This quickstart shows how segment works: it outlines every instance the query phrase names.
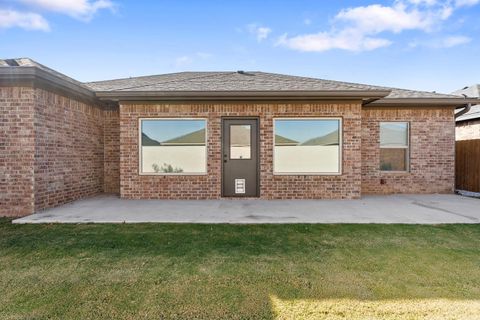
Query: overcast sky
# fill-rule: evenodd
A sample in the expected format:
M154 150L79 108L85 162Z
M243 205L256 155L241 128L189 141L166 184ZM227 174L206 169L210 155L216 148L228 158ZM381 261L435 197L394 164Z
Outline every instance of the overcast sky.
M480 81L480 0L445 0L343 1L310 0L272 1L225 0L209 1L194 0L144 1L95 0L0 0L0 58L29 57L81 81L88 81L190 70L256 70L430 91L449 92Z

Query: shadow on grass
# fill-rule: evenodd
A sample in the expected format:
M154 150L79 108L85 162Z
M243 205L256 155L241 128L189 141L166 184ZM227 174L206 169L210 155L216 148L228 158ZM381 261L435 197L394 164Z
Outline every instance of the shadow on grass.
M398 225L179 225L157 224L123 225L11 225L8 220L0 220L0 286L7 293L0 297L0 313L13 317L63 318L76 319L101 317L122 319L141 318L281 318L355 315L349 311L364 310L363 316L388 318L388 312L442 312L445 302L457 303L457 312L464 309L464 314L479 310L480 289L480 227L475 225L426 226ZM381 313L367 314L374 309Z

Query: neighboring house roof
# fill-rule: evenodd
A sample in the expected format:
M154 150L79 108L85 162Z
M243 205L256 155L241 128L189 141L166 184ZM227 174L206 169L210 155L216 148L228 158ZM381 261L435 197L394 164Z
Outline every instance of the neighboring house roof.
M338 130L334 131L322 136L313 138L306 141L301 144L303 146L321 146L334 145L338 145L339 143L339 134Z
M168 140L161 142L150 137L146 134L142 132L142 146L161 146L184 145L205 145L205 129L201 129L196 131L185 134Z
M143 133L142 133L142 146L160 146L161 144L157 140L150 138L147 134Z
M206 133L205 129L201 129L196 131L185 134L181 136L170 139L166 141L161 142L161 145L205 145Z
M298 145L299 143L299 142L292 139L287 138L283 136L276 134L275 137L275 145L280 146Z
M480 97L480 84L476 84L474 85L465 87L452 93L452 94L461 95L465 95L468 97Z
M480 84L476 84L474 85L465 87L462 89L453 92L453 94L462 95L464 95L468 97L472 97L476 98L480 97ZM470 111L456 118L457 123L458 122L467 120L480 119L480 105L475 105L473 106L472 106Z
M82 83L42 65L28 58L0 60L0 83L18 81L27 79L32 81L43 80L49 81L50 85L62 87L88 96L92 95L105 101L135 100L215 100L232 100L243 99L250 100L285 99L313 99L360 98L366 103L378 105L383 104L439 104L460 106L468 102L457 95L442 94L438 93L394 88L320 79L261 72L184 72L101 81Z
M470 111L456 118L456 122L464 121L469 120L480 119L480 105L476 105L471 107Z

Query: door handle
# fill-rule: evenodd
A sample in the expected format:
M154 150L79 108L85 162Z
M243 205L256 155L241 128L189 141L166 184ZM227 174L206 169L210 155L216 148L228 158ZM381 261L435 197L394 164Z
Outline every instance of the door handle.
M224 163L227 163L227 154L224 154Z

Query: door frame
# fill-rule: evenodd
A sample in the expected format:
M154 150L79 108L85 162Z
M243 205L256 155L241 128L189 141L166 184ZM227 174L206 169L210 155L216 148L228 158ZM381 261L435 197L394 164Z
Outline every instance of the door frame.
M256 136L257 148L256 152L257 156L256 175L256 195L253 197L260 197L260 157L260 117L256 116L221 116L221 134L220 138L221 150L221 155L220 159L221 163L221 197L232 198L241 198L244 196L224 196L224 172L225 168L224 161L224 152L226 147L224 143L224 138L225 120L256 120L257 124L256 133L255 131Z

